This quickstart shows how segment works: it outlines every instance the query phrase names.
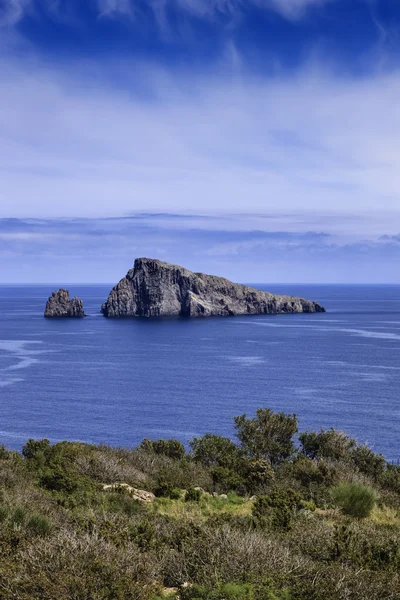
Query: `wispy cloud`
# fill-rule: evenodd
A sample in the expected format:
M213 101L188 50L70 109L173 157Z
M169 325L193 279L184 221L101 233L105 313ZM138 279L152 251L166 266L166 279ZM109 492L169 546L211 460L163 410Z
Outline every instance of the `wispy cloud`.
M291 20L301 18L309 8L322 6L334 0L194 0L148 0L144 2L140 0L92 0L92 6L96 8L98 18L105 18L140 19L151 11L162 30L170 27L169 16L171 12L209 21L222 18L233 21L246 10L248 5L267 11L271 11L279 14L283 17ZM36 9L34 0L4 0L0 10L0 26L12 26L16 24L27 15L35 14ZM44 10L55 16L65 16L66 12L71 13L71 6L67 12L62 2L51 0L42 0L40 4L40 11Z
M31 0L5 0L0 7L0 26L9 27L14 25L20 21L31 7Z
M334 0L254 0L256 3L260 4L264 7L274 9L283 16L290 19L296 19L304 15L305 12L308 8L313 7L323 6Z
M100 17L104 17L123 16L133 17L135 13L135 3L130 0L97 0L97 4Z
M263 10L276 12L288 19L296 19L304 15L307 10L312 7L321 7L334 0L210 0L147 0L146 9L150 8L160 22L164 22L166 13L171 9L180 10L199 19L211 20L223 17L233 19L245 11L248 6L252 5ZM98 0L98 6L102 15L127 15L140 14L141 1L137 0Z

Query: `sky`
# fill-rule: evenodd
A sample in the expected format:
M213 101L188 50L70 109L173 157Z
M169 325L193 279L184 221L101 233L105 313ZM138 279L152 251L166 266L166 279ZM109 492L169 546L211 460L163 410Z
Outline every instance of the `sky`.
M140 255L153 257L243 282L316 283L400 283L400 137L400 0L0 0L0 283L117 282Z

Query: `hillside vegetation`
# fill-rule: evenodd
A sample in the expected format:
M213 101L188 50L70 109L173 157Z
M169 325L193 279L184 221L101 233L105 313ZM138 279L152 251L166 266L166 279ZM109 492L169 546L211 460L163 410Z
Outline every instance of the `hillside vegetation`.
M158 600L162 598L196 600L400 600L400 468L386 463L384 458L337 430L298 433L297 417L260 408L253 419L243 415L235 418L237 441L211 434L191 440L189 452L178 440L145 440L133 451L67 441L51 445L48 440L28 440L20 453L0 447L0 598L6 600Z

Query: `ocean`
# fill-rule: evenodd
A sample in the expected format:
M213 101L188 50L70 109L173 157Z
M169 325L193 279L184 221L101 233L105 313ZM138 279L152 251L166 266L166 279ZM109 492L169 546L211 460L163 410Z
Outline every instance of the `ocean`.
M82 297L88 317L82 320L45 320L42 315L47 298L59 284L36 286L0 286L0 442L18 450L28 438L48 438L52 441L69 440L133 447L144 438L175 437L185 442L207 432L234 437L233 416L245 413L250 417L259 406L298 415L300 430L335 427L370 445L374 451L383 453L388 460L399 461L400 412L400 286L257 284L258 288L277 293L299 295L320 302L328 312L317 314L190 319L152 319L108 320L99 314L101 304L106 298L112 285L68 285L71 295Z

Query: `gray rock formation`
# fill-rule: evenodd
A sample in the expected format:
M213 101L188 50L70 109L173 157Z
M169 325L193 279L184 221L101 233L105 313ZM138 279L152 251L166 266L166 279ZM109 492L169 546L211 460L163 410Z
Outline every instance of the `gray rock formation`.
M224 278L192 272L182 267L170 264L155 259L139 258L135 260L134 266L120 282L112 289L106 302L102 306L101 311L105 317L139 317L180 316L195 317L264 314L325 312L324 308L317 303L300 298L288 296L278 296L243 285L234 283Z
M116 492L129 494L133 499L140 502L149 503L154 502L156 496L151 492L135 488L126 483L114 483L116 484L103 485L103 491L112 492Z
M47 302L44 315L47 318L81 318L86 316L84 310L82 301L78 298L71 299L68 290L64 289L60 289L52 293Z

